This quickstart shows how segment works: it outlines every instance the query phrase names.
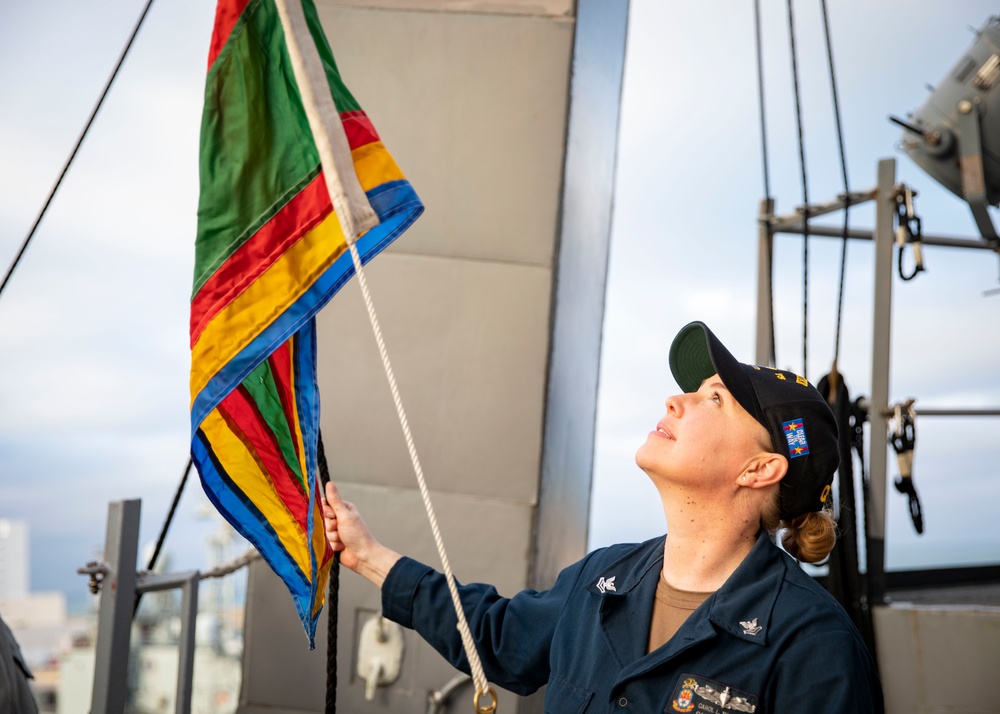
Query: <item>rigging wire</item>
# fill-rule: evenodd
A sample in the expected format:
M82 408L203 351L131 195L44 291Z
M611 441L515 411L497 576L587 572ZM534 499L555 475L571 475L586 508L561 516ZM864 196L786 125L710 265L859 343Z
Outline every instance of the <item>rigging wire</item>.
M829 19L826 0L821 0L821 4L824 26L829 72L831 84L832 98L838 142L840 162L844 189L844 217L841 252L836 324L833 364L835 369L838 363L841 338L842 315L849 227L850 193L847 167L835 69L832 46Z
M760 13L760 0L755 0L754 4L758 92L760 119L763 179L765 199L770 199L769 164L767 146L766 118L764 92L764 81ZM768 284L769 296L769 311L768 318L770 326L771 344L769 358L771 366L776 365L776 358L774 342L774 311L773 278ZM767 258L769 265L773 266L773 240L769 240L767 247Z
M99 98L74 146L57 179L52 187L44 204L6 273L0 286L0 296L27 248L83 142L129 51L154 0L148 0Z
M178 505L185 486L193 465L193 460L190 456L168 512L151 556L146 567L146 571L153 571L159 558L165 539ZM137 591L133 611L133 618L138 609L142 593Z
M150 571L154 569L160 554L169 528L193 465L193 460L190 456L186 466L162 528L146 569Z
M803 195L803 328L803 375L807 375L808 369L808 278L809 232L808 228L809 212L809 202L803 127L800 96L793 13L793 0L787 0L787 4L792 71L798 138L799 154Z

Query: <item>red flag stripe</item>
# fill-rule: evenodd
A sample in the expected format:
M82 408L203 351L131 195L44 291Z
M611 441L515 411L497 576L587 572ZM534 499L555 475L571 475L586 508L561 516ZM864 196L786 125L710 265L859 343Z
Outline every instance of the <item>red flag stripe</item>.
M195 345L203 330L220 311L267 270L295 242L323 220L333 210L323 175L319 174L296 195L222 264L193 298L191 308L191 347Z
M374 126L363 110L340 113L340 117L343 124L350 148L353 151L362 146L379 141L379 136Z
M272 377L278 391L278 395L285 418L289 426L296 455L301 464L302 458L298 435L299 429L296 425L294 397L292 386L292 377L293 373L291 344L292 340L288 340L273 352L269 358Z
M273 483L277 494L304 531L308 533L308 499L295 475L288 468L279 449L277 444L252 400L243 388L239 387L231 392L219 405L219 411L236 436L241 440Z
M228 40L234 27L248 4L250 0L220 0L217 5L216 15L213 33L208 56L208 68L209 71Z

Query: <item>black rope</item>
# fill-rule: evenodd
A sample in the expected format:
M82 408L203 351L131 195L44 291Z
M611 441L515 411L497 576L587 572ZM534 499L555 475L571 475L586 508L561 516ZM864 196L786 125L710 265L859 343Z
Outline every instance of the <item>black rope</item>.
M52 200L86 136L138 32L154 0L148 0L114 68L74 147L27 236L24 240L0 284L1 295L44 216Z
M863 425L868 413L850 401L849 389L839 374L831 373L820 379L816 388L824 395L831 394L830 405L838 425L840 462L837 474L839 514L837 519L838 531L836 543L829 560L829 573L825 580L826 588L845 608L872 654L876 655L871 612L869 607L864 578L860 571L859 543L864 533L864 489L860 504L855 491L853 449L858 449L862 483L865 479L864 450L858 440L863 440Z
M791 59L798 137L799 153L803 194L803 350L803 376L808 374L808 268L809 242L808 222L809 218L809 202L804 141L804 135L801 109L793 14L792 0L787 0Z
M328 637L326 697L325 714L336 714L337 670L337 643L339 595L340 555L338 551L334 555L329 577L328 597L327 601ZM331 480L321 432L319 433L317 458L320 480L323 487Z
M165 539L178 505L189 475L193 465L193 459L189 458L181 479L155 545L154 550L150 558L146 567L146 571L153 571L159 558ZM142 595L141 591L136 593L133 614L133 618L138 610Z
M826 0L821 0L833 105L837 134L845 203L841 253L835 339L834 365L838 364L841 333L843 304L849 224L850 196L849 184L836 78L829 21Z
M760 11L760 0L754 0L755 19L756 51L757 67L758 95L760 118L764 194L766 198L770 198L769 167L767 145L766 120L765 110L762 49Z

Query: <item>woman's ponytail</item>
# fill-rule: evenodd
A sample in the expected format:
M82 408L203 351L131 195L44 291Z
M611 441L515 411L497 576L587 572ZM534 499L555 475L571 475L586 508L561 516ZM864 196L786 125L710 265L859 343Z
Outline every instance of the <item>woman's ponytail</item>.
M816 563L825 559L831 553L836 541L837 524L831 510L824 509L816 512L811 512L795 517L789 522L781 522L785 529L781 536L781 542L784 549L797 560L808 563Z
M791 556L802 562L817 563L828 557L836 542L837 526L832 510L828 509L804 514L787 521L780 518L780 494L775 493L775 498L766 503L761 513L761 526L773 536L780 532L781 545Z

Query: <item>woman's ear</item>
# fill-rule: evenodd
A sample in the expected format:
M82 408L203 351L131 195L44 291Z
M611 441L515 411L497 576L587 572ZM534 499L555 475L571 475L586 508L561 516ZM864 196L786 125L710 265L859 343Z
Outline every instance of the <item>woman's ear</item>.
M788 463L786 458L779 454L768 452L762 452L751 461L740 480L740 484L755 488L764 488L779 483L787 473Z

